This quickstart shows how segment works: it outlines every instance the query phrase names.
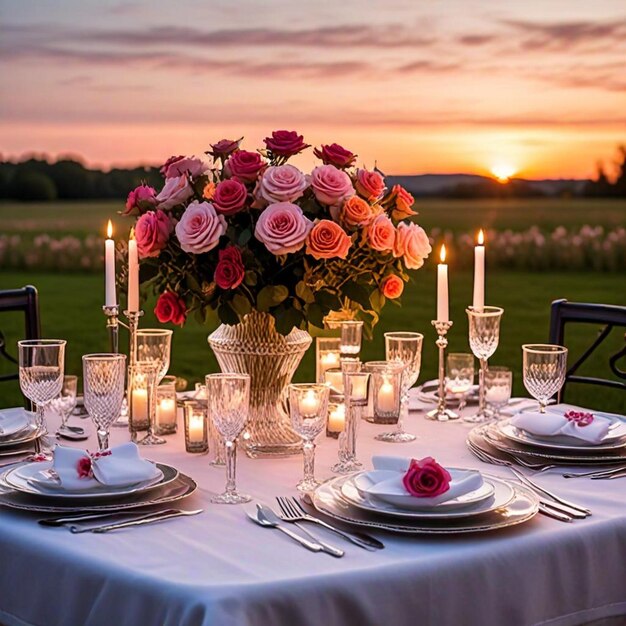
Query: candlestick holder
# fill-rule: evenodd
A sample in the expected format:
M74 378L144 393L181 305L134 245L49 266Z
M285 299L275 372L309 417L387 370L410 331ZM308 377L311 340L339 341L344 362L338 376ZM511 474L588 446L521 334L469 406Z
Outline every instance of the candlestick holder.
M133 366L137 361L137 331L140 317L144 315L143 310L135 311L124 310L124 315L128 318L129 344L129 363Z
M432 320L431 323L436 329L438 336L436 343L438 347L439 358L438 367L438 400L437 407L426 414L427 419L439 421L446 421L459 419L459 415L446 407L445 365L445 352L448 342L446 335L449 330L453 325L453 321L446 321Z
M119 328L120 324L124 325L119 320L119 305L105 305L102 307L103 312L106 317L106 327L109 333L110 347L112 353L119 353Z

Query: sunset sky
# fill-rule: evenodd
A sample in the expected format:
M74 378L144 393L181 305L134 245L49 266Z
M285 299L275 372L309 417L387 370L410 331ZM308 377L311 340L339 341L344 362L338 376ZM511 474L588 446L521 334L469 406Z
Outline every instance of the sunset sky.
M0 0L0 152L5 159L30 151L80 155L91 165L159 163L173 153L201 154L214 140L246 136L244 147L255 148L273 128L298 129L310 144L338 142L359 154L359 162L392 173L488 172L505 166L528 178L592 176L597 159L610 160L618 142L626 142L626 3L622 0L388 0L384 3L355 0L298 2L293 0L176 0L172 2L103 0Z

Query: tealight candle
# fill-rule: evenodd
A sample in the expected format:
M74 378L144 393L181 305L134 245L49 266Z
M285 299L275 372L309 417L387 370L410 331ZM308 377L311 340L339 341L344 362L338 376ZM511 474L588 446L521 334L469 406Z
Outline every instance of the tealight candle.
M139 387L132 390L132 394L131 409L134 421L145 420L148 418L148 392L146 388Z
M300 400L300 410L303 414L308 415L316 415L319 409L320 402L318 397L313 390L309 390Z
M341 403L337 404L331 404L329 408L327 427L327 435L333 437L338 437L339 433L344 431L345 427L346 415L345 404Z
M193 443L194 442L202 442L204 435L204 416L196 414L192 414L189 419L189 441Z
M336 369L331 370L327 370L324 375L325 381L331 388L334 392L342 396L344 392L343 375L343 371Z
M363 402L367 400L368 392L368 385L369 375L365 373L358 373L354 375L350 375L350 400L352 401Z
M208 432L206 415L205 410L205 403L190 400L184 403L185 448L187 452L196 453L202 453L208 451Z
M176 381L176 377L170 375L163 378L156 391L157 398L156 415L156 431L158 435L175 433L177 429Z
M378 407L381 411L394 411L396 405L394 389L393 385L389 381L384 381L379 389L377 401Z

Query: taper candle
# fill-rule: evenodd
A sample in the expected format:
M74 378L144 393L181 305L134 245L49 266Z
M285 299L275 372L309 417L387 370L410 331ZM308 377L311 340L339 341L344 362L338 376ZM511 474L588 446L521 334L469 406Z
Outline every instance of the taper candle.
M482 228L478 235L478 242L475 247L474 256L474 279L473 302L473 308L479 312L483 310L484 306L485 282L485 257L484 234Z
M437 321L444 322L449 321L449 306L448 283L448 266L445 262L446 258L446 252L445 245L442 244L440 254L440 262L437 269Z
M117 305L115 282L115 244L112 238L112 223L109 219L107 227L107 238L105 241L105 306L109 307Z
M128 298L127 307L129 312L137 312L139 309L139 267L137 247L133 229L131 232L128 244Z

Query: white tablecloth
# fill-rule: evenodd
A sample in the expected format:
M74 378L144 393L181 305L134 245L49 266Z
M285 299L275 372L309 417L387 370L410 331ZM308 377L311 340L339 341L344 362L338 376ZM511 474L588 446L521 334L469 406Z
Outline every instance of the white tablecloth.
M244 516L241 506L213 505L208 502L209 493L223 490L224 470L210 467L206 456L185 454L180 433L165 445L144 450L151 458L175 465L198 480L200 491L182 504L186 508L205 508L198 516L103 535L70 533L67 529L38 526L34 516L0 508L0 623L9 626L314 626L505 625L572 625L616 615L626 624L626 479L609 481L567 480L554 473L538 475L535 480L593 509L593 517L567 524L539 516L527 524L493 533L447 537L400 537L379 533L387 548L372 554L329 534L326 539L347 549L343 559L306 551L277 531L257 527ZM432 423L413 413L406 427L421 437L415 443L398 445L375 442L372 436L382 427L361 423L358 444L359 458L368 462L373 452L435 457L445 465L479 467L507 477L507 468L481 465L465 448L466 423ZM275 506L276 495L296 495L294 485L302 470L302 459L252 460L240 454L238 466L239 489ZM317 475L326 478L336 457L337 441L323 438L317 456ZM125 430L113 429L113 444L127 437ZM92 438L86 447L96 449Z

